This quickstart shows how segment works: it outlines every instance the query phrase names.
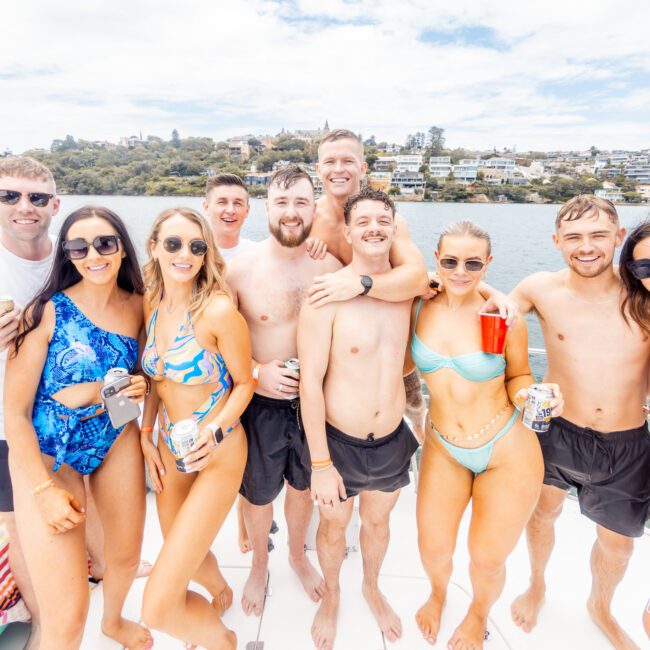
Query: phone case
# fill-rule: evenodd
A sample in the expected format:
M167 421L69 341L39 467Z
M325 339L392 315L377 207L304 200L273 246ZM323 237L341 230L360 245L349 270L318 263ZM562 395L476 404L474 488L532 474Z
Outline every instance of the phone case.
M130 385L130 378L126 377L121 377L115 381L101 388L100 393L110 420L113 427L117 429L132 421L140 417L140 409L139 405L130 400L129 397L118 394L120 390Z

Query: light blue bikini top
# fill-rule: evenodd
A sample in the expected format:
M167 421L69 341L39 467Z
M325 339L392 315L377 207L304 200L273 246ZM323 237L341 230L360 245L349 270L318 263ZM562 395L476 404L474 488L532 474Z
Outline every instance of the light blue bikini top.
M427 347L419 338L416 333L417 321L422 303L422 299L420 299L416 309L416 314L411 345L411 356L417 368L424 374L432 373L444 368L450 368L469 381L480 382L488 381L505 373L506 362L503 355L486 353L480 351L458 355L453 357L445 357Z

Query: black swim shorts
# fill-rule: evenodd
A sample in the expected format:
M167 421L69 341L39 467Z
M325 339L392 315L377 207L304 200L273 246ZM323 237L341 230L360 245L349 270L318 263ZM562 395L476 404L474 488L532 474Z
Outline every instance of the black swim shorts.
M252 400L240 419L246 433L248 444L248 457L240 492L250 503L261 506L271 503L281 491L285 478L294 489L302 491L310 487L309 473L301 463L300 459L305 442L300 423L299 400L276 399L254 394Z
M332 462L342 477L348 498L365 491L393 492L409 484L409 469L411 456L418 447L418 442L403 419L394 432L377 439L361 439L348 435L326 422L327 441ZM302 461L310 464L307 448Z
M579 427L559 416L553 419L548 432L538 434L544 458L545 468L544 483L563 489L576 488L582 514L607 529L629 537L642 536L650 505L650 433L646 424L634 429L603 434L592 429Z
M8 443L4 440L0 440L0 512L13 512L14 508L13 501L13 493L11 479L9 474L8 461Z

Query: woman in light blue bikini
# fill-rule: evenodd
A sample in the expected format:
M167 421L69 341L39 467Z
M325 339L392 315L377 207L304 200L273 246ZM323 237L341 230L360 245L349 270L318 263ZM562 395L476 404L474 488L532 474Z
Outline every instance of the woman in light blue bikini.
M431 396L418 490L417 513L420 555L431 584L431 596L417 613L416 619L424 638L432 644L436 642L446 595L460 520L471 497L472 515L469 532L470 574L473 590L473 599L466 616L456 629L447 647L452 650L482 649L488 614L504 585L506 559L515 546L538 499L543 479L543 462L537 436L522 425L518 410L512 404L522 407L526 390L533 382L528 361L526 325L521 319L509 330L503 355L481 353L481 335L478 314L484 301L477 289L491 260L489 235L472 222L464 221L449 226L441 235L436 253L438 271L445 290L430 301L419 301L414 304L410 352L407 356L407 366L414 362L422 374ZM561 412L561 395L555 386L554 416Z
M210 548L238 493L246 460L246 439L239 420L253 393L251 349L248 327L233 303L223 277L225 265L216 248L208 223L194 209L168 209L155 220L149 239L150 260L145 267L147 340L142 361L143 369L153 378L151 399L146 402L141 441L151 477L156 488L158 513L165 542L146 586L143 603L143 618L147 624L182 640L212 650L235 650L236 636L221 622L221 615L232 602L232 592L225 581ZM200 427L196 450L184 459L190 473L177 471L170 436L174 423L191 417ZM208 589L213 603L187 588L191 579ZM161 429L157 447L150 439L156 415Z

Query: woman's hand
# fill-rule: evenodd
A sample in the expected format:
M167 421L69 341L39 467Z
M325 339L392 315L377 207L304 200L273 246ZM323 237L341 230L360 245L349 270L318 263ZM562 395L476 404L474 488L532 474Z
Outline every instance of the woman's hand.
M141 433L140 439L143 455L145 459L150 478L155 488L157 494L160 494L163 490L162 478L165 474L165 468L159 450L150 437L149 433Z
M533 385L540 386L548 389L552 391L553 397L550 402L552 410L551 415L553 417L558 417L562 414L564 407L564 399L559 386L554 383L542 383ZM526 401L528 397L528 389L523 388L516 392L514 402L519 402L519 404L515 403L515 406L521 410L523 410Z
M311 496L315 504L326 507L332 507L339 510L341 499L347 499L345 487L342 478L333 464L325 470L317 471L312 471L311 478Z
M140 403L144 400L144 398L148 391L148 384L146 379L141 375L128 375L131 381L130 385L121 390L119 394L130 398L133 402Z
M190 453L184 457L184 463L187 472L192 472L199 471L206 467L210 461L212 453L217 447L213 430L209 427L205 427L201 432Z
M47 524L50 528L52 534L58 534L66 532L73 529L85 520L85 512L76 498L71 493L64 489L53 486L44 490L34 497L37 501L42 514Z

